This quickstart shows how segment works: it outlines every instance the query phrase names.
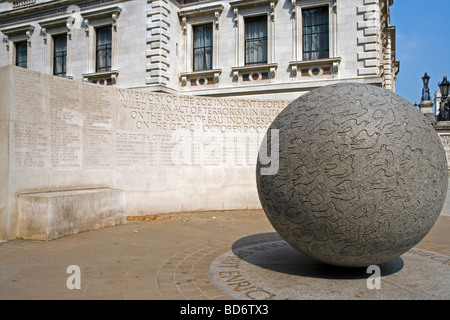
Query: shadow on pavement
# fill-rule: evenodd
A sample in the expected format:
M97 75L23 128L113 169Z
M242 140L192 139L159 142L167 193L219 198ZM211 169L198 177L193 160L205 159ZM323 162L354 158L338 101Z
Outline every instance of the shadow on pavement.
M373 272L367 272L367 267L352 268L329 265L311 258L298 251L285 242L276 232L264 233L247 236L235 241L232 246L232 251L236 256L245 261L258 267L286 274L315 278L332 279L367 279ZM404 266L404 262L402 258L399 257L379 265L381 277L393 274L401 270Z

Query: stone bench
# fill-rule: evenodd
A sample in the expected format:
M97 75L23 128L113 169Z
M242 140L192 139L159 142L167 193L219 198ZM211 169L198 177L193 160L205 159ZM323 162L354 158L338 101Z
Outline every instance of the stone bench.
M44 240L49 240L89 230L126 223L125 196L124 191L115 189L105 188L97 188L93 189L87 189L60 191L18 194L18 236L23 239Z

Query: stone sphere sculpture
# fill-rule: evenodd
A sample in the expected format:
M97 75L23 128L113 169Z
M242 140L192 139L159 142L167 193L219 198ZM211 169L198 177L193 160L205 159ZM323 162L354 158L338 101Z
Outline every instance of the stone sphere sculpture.
M341 266L360 267L387 262L401 255L417 244L429 231L436 221L443 207L447 189L448 177L446 157L440 139L432 126L423 114L402 97L376 86L352 83L325 86L303 95L290 104L277 116L269 127L260 149L256 168L258 193L263 209L274 228L285 241L303 254L326 263ZM270 166L276 170L262 171ZM269 165L266 156L273 160Z

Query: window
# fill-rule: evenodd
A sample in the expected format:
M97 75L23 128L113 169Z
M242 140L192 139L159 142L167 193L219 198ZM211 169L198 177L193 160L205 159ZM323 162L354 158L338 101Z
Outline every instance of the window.
M267 50L267 16L258 16L258 17L245 18L245 65L263 64L267 63L268 59Z
M62 35L58 35L53 37L54 50L53 51L54 58L53 59L53 74L59 76L66 76L67 49L67 36L68 35L64 34Z
M27 41L23 41L21 42L17 42L15 45L15 65L23 68L27 68L27 45L28 47Z
M177 0L178 3L183 4L189 4L198 2L207 1L205 0Z
M319 7L317 8L303 10L302 19L303 17L303 60L312 60L329 58L329 26L328 7Z
M112 29L111 25L106 27L96 28L96 72L102 72L111 70L111 59L112 37Z
M204 25L196 26L193 29L194 34L194 38L193 53L194 59L193 63L194 71L203 70L207 70L212 69L212 65L213 45L213 29L212 24L208 24Z

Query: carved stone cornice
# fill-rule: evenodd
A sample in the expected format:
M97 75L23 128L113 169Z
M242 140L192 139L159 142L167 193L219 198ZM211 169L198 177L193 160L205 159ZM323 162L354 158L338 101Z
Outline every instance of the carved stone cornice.
M214 14L219 11L219 15L223 10L224 6L220 4L216 4L210 5L212 4L208 5L202 6L201 7L181 9L177 14L181 17L187 17L199 15Z
M9 51L9 41L13 41L26 40L29 46L31 46L31 37L33 33L35 28L33 25L27 24L28 25L14 26L0 29L0 32L2 32L6 39L7 44L7 48Z
M267 5L269 6L273 6L277 4L278 0L236 0L230 2L230 6L233 8L241 9L242 8L259 6L263 6Z
M49 20L38 22L42 29L41 30L41 31L44 37L44 43L45 45L47 41L46 38L47 33L52 33L52 31L58 30L63 30L67 32L68 38L70 41L72 38L72 34L71 36L72 28L75 22L75 18L72 16L62 16L64 17L60 17Z
M62 14L67 14L66 9L72 6L78 6L83 10L89 8L89 9L98 7L102 7L116 3L122 2L127 0L114 0L92 1L68 0L61 0L59 1L53 1L30 4L26 6L0 12L0 25L10 25L16 23L58 16Z

